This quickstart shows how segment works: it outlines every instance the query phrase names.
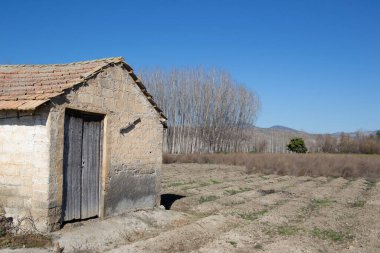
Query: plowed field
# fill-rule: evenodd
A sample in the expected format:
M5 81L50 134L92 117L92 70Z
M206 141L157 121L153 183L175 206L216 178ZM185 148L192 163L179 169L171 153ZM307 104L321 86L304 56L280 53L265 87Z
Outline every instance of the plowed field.
M380 252L380 184L371 183L363 179L349 180L341 178L279 176L275 175L264 176L257 174L247 175L243 167L216 165L182 164L172 164L163 166L162 177L163 204L173 213L177 214L176 219L169 220L167 226L154 226L155 233L145 237L137 238L126 244L111 250L112 252L256 252Z

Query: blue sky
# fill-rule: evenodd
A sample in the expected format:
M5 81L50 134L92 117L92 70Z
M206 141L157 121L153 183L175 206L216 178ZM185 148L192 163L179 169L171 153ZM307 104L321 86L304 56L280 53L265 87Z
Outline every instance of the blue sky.
M215 1L160 0L152 1L30 1L3 1L0 10L0 64L42 63L59 63L117 56L123 56L133 68L161 66L165 68L195 66L218 67L230 72L236 80L258 93L262 102L262 108L257 121L258 126L265 127L281 125L317 133L380 129L380 0L325 0L311 1L303 0L227 1L223 0Z

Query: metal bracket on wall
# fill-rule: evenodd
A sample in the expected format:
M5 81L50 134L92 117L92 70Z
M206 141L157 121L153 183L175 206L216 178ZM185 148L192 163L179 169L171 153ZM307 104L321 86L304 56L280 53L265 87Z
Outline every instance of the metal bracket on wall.
M137 119L128 125L127 127L123 128L120 129L120 133L123 135L128 133L135 128L136 125L141 122L141 118L139 118Z

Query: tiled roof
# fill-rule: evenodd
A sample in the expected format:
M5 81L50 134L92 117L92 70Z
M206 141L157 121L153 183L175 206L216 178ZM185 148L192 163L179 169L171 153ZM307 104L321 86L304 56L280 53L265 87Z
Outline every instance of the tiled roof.
M149 101L161 115L163 119L166 119L162 112L153 100L151 95L147 92L145 87L133 72L133 70L129 65L125 63L122 57L111 58L63 64L39 65L0 65L0 110L33 110L44 103L55 97L64 93L64 91L84 82L100 72L104 69L117 64L123 64L138 86L143 92Z

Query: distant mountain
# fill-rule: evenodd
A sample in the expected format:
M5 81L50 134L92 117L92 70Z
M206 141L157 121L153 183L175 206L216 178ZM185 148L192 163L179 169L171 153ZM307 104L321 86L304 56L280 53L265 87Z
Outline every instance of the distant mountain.
M351 137L355 137L357 133L358 132L338 132L330 134L335 137L338 137L343 133ZM362 135L367 136L372 135L376 135L376 131L359 131Z
M274 131L277 132L281 133L295 134L306 135L311 137L315 137L320 134L323 135L327 134L326 133L307 133L309 132L294 129L292 128L280 125L276 125L266 128L254 126L253 128L257 130L256 131L269 133ZM329 135L336 137L339 137L342 133L346 134L351 137L355 137L357 135L357 131L355 132L343 132L327 133ZM361 131L359 130L360 133L365 136L374 135L376 135L376 131Z
M298 130L284 126L280 125L274 125L274 126L266 128L254 126L253 129L258 132L271 134L275 132L277 133L281 133L293 135L308 135L312 136L315 134L308 133L304 131Z
M251 142L253 142L256 150L260 150L258 152L283 153L288 152L286 146L292 138L303 138L305 141L307 146L310 147L314 145L316 137L315 135L287 127L279 125L274 125L274 126L267 128L254 127L248 130L251 137Z
M285 132L297 134L303 134L311 136L315 136L319 134L318 133L314 134L315 133L309 133L304 131L298 130L284 126L280 125L274 125L274 126L266 128L256 127L254 128L264 131L272 131L274 130L280 132ZM358 132L336 132L334 133L330 133L328 134L335 137L339 137L342 133L349 135L351 137L355 137L357 133ZM365 136L374 135L376 135L376 131L361 131L359 130L360 133ZM326 133L319 133L323 135Z
M273 129L281 131L295 132L300 133L304 131L301 131L291 128L279 125L274 125L276 126L269 127L269 129Z
M298 130L280 125L276 125L267 128L257 127L251 127L246 131L250 136L250 141L254 144L255 150L260 150L257 152L283 153L288 152L286 146L291 138L303 138L310 152L317 152L321 148L318 145L318 134L314 133L310 133L303 131ZM376 131L360 131L361 134L367 136L376 134ZM339 139L341 132L334 133L328 134ZM347 134L352 138L355 138L357 133L356 132L344 133ZM326 134L321 133L322 136Z

